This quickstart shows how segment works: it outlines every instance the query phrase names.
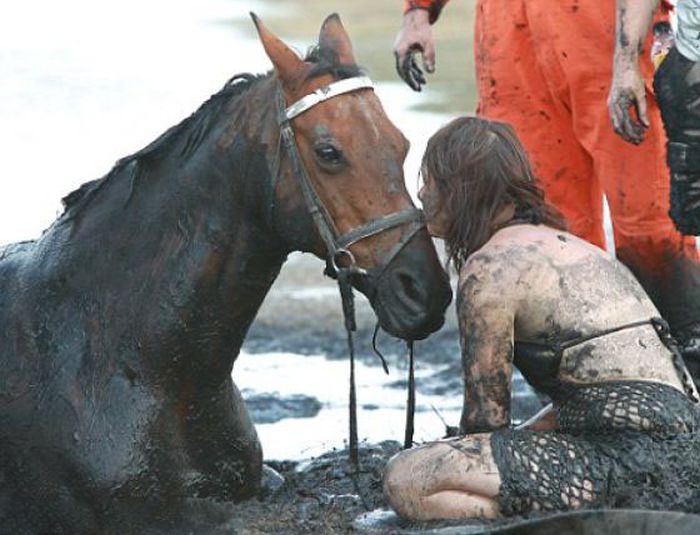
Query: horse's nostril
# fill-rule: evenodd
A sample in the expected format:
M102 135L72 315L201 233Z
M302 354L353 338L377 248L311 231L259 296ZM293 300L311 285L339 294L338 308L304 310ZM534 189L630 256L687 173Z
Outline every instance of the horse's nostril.
M400 287L403 291L404 295L413 301L421 301L421 294L417 286L415 279L409 275L405 273L400 273L397 275L400 285Z

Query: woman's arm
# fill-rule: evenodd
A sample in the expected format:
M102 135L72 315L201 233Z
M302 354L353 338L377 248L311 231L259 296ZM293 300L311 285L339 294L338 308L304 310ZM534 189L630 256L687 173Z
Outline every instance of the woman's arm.
M514 321L513 299L508 297L508 285L503 277L503 270L496 276L491 272L493 264L483 256L479 259L472 259L464 267L461 274L457 302L461 339L463 369L465 385L463 408L459 431L465 434L490 431L510 425L511 378L512 370Z

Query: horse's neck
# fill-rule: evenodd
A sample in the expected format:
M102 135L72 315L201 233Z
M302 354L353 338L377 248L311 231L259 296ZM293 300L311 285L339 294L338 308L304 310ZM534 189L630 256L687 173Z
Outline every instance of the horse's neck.
M259 203L264 181L269 179L266 146L262 141L264 126L247 127L243 123L239 129L219 130L220 140L200 149L186 162L169 162L166 156L156 167L146 170L135 180L128 169L105 186L75 222L68 226L56 240L70 251L72 260L67 270L75 288L99 303L95 309L109 313L113 330L132 333L135 346L150 348L149 362L163 358L165 366L175 353L183 363L210 362L223 371L230 369L245 335L288 253L271 231L267 230ZM260 121L262 116L246 117L246 109L240 111L239 121ZM275 118L267 113L266 121Z

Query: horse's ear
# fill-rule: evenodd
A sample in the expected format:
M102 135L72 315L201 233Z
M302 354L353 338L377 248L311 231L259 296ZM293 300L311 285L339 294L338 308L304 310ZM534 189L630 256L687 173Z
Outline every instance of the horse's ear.
M283 84L288 85L292 85L300 76L305 69L305 64L301 58L289 47L270 31L255 14L251 12L250 15L255 25L260 39L267 54L273 65L278 77Z
M321 28L319 38L319 44L321 48L326 48L334 50L337 54L341 64L347 64L352 65L356 63L354 56L351 42L338 14L334 13L326 18Z

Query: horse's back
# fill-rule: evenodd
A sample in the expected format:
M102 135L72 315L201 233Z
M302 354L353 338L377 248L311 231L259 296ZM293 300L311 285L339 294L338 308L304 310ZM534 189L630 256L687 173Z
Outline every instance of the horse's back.
M24 323L24 310L26 310L26 297L32 290L26 276L26 270L35 248L35 242L29 241L10 244L0 248L0 363L4 365L21 357L23 344L18 343L18 338L22 336L22 332L17 332L17 328ZM0 396L4 393L0 387ZM8 374L3 373L6 379Z

